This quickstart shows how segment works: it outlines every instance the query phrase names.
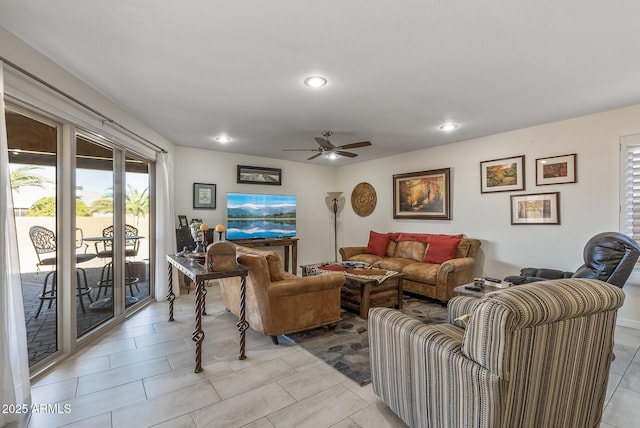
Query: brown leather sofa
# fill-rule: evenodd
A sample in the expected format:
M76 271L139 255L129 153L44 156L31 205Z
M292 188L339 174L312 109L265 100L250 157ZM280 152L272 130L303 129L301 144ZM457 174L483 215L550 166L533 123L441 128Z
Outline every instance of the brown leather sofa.
M407 233L397 233L379 234L375 232L371 232L368 246L350 247L340 248L340 253L343 261L356 261L365 262L377 267L404 273L403 284L404 290L438 300L443 303L455 296L454 288L460 285L472 282L474 276L475 256L481 244L480 240L463 237L462 235L442 235ZM449 250L441 250L442 246L448 247Z
M340 320L340 290L345 280L344 275L340 273L305 277L299 277L284 271L278 252L251 248L236 245L237 262L248 268L246 295L246 319L252 329L270 336L276 345L278 335L296 332L334 323ZM223 301L226 308L239 317L240 285L240 278L225 278L219 280Z

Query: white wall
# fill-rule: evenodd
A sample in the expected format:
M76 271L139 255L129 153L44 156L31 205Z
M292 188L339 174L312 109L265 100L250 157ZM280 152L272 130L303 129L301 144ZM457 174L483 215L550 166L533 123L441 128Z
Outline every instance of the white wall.
M333 260L333 226L331 213L325 203L326 192L335 190L337 181L335 168L288 161L182 147L176 147L174 182L176 215L186 215L188 219L199 218L212 227L218 224L226 224L226 193L231 192L258 193L293 195L297 196L297 208L298 265ZM247 165L282 169L282 186L247 184L237 184L237 165ZM217 198L217 209L193 209L193 186L194 182L216 184ZM274 248L282 254L281 248Z
M378 204L373 214L363 220L354 213L349 203L343 213L344 232L340 239L346 245L366 245L369 230L447 233L462 233L482 241L476 274L500 277L517 273L523 266L544 267L573 270L582 264L582 250L588 238L601 231L619 231L619 136L640 133L640 105L626 108L484 137L340 168L337 190L345 192L348 201L353 187L362 180L373 184L378 196ZM451 167L452 195L452 220L394 220L392 214L392 174L411 172ZM560 191L561 225L510 225L510 195ZM480 193L480 161L525 154L526 191L484 194ZM535 158L577 153L577 184L535 186ZM619 322L640 328L640 287L629 283L624 288L628 299L619 314Z

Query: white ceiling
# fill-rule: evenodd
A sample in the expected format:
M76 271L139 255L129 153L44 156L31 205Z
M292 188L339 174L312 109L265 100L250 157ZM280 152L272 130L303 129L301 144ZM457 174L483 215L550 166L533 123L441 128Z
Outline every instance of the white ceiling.
M326 129L335 132L331 140L336 146L369 139L374 146L356 149L357 158L332 161L321 156L310 163L342 165L640 103L640 1L554 0L523 1L511 0L352 0L348 1L272 0L213 1L101 0L0 0L0 25L102 93L178 145L301 161L314 153L281 151L286 148L317 148L314 138ZM318 74L330 79L326 87L314 90L302 85L304 77ZM438 130L440 124L454 120L460 127L449 134ZM224 146L212 139L223 133L234 139Z

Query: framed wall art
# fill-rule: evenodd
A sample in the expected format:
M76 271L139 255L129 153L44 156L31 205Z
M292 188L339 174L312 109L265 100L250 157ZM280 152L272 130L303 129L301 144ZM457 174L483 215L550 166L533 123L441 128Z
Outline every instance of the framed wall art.
M563 155L536 159L536 185L540 186L544 185L574 183L578 182L576 173L577 165L577 154L566 154L568 155Z
M511 225L560 225L560 196L559 192L552 192L550 193L545 193L518 195L511 195Z
M480 162L481 176L481 193L485 193L511 191L525 190L525 155Z
M193 208L195 209L199 208L214 209L216 208L216 185L214 184L194 183L193 188Z
M189 224L186 215L178 215L178 219L180 228L183 229L189 229Z
M238 165L237 168L237 183L253 184L282 185L282 170L277 168L269 168Z
M394 219L451 219L450 203L451 199L450 190L450 168L432 170L393 175L393 198L394 202L393 215Z

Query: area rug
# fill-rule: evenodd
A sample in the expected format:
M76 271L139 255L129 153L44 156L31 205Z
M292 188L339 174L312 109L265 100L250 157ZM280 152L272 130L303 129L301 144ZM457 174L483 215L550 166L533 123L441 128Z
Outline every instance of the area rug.
M367 320L363 320L356 314L342 309L342 316L335 329L324 327L293 334L285 335L291 340L356 382L363 386L371 382ZM402 312L422 321L427 324L447 322L447 310L438 303L413 297L405 297Z

